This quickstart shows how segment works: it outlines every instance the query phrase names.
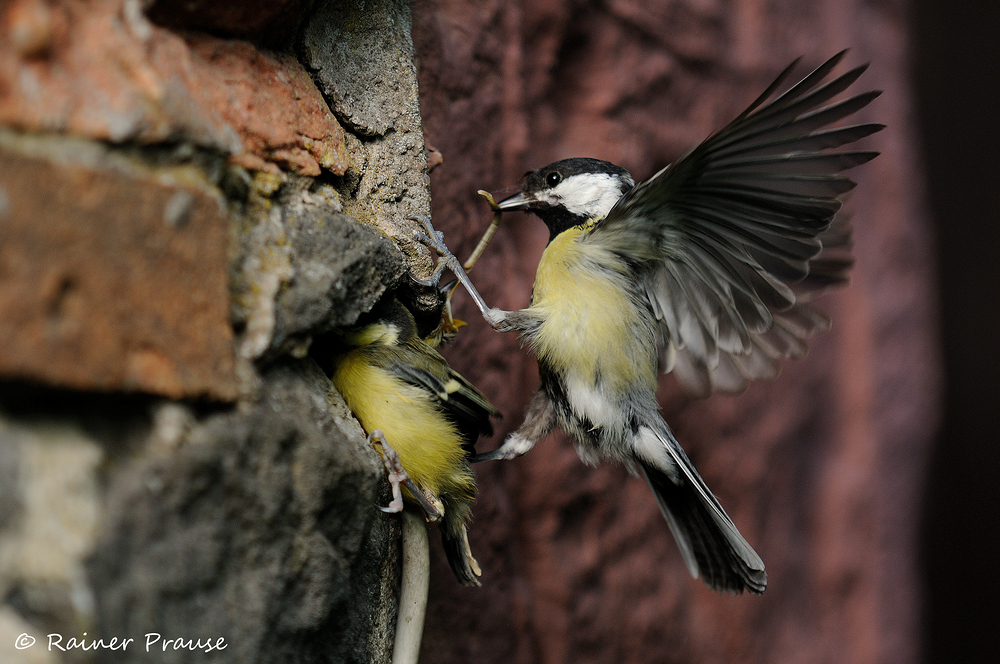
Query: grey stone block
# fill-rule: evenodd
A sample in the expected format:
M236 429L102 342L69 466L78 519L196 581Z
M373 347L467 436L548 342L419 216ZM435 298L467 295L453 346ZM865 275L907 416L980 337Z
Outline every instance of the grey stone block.
M346 215L311 207L286 211L285 219L290 239L294 272L287 284L277 295L275 328L271 345L274 353L293 352L304 347L311 335L354 323L359 315L370 309L377 299L402 276L404 268L401 255L391 241L375 229L358 223Z
M383 662L390 650L399 570L397 519L380 513L375 505L386 498L378 455L368 448L361 431L314 362L277 366L265 374L259 398L246 408L210 416L199 422L183 417L160 417L145 454L112 475L108 483L106 522L87 567L96 599L97 629L103 637L128 636L139 641L125 653L99 653L97 661L146 661L144 634L161 634L156 650L169 638L226 640L227 649L206 653L171 649L155 654L159 662Z
M336 115L350 131L344 138L353 162L341 188L344 212L364 223L371 224L393 239L404 255L409 273L423 278L432 270L431 252L412 237L421 228L408 217L431 214L429 182L411 30L410 4L402 0L340 0L322 5L304 29L299 47L302 63L312 72L315 82ZM438 303L436 293L425 293L416 304L431 309Z

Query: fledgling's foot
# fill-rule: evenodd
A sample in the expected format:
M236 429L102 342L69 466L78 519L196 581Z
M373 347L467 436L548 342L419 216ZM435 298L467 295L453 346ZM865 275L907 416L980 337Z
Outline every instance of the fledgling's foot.
M381 448L382 457L392 491L393 499L386 507L378 507L382 511L388 513L397 513L403 510L403 502L401 486L405 486L421 507L429 521L438 521L442 515L435 505L428 501L426 497L407 474L401 463L398 452L388 443L382 431L375 429L368 437L369 444L377 443Z
M383 512L392 513L397 513L403 510L403 500L400 486L407 482L412 482L402 466L397 452L390 446L381 430L374 430L368 437L369 444L378 444L381 448L381 455L392 491L393 499L387 507L379 507Z

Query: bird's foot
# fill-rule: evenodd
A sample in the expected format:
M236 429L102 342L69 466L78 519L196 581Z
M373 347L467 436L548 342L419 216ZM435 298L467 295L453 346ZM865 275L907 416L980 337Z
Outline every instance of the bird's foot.
M428 499L408 475L402 465L398 453L388 442L381 430L374 430L368 437L369 444L376 444L380 446L383 463L386 469L393 496L393 500L385 507L378 507L382 511L388 513L397 513L403 510L403 500L401 488L404 485L424 512L428 521L435 521L440 519L442 515L440 510L432 503Z
M443 273L446 268L454 270L452 265L459 264L457 259L444 242L444 237L443 233L434 229L429 217L425 215L417 215L408 218L423 225L424 231L415 233L414 238L418 241L428 245L438 253L439 257L434 272L426 279L413 278L417 283L429 287L437 287Z
M432 287L436 287L445 268L451 269L454 273L456 266L461 268L461 264L445 243L443 233L434 229L430 218L425 215L410 216L409 219L420 223L425 231L415 233L414 238L435 250L439 256L435 270L428 279L414 279L421 285Z
M439 260L435 271L428 280L416 280L423 285L436 286L445 267L452 271L461 284L465 287L481 312L485 316L490 309L469 278L462 264L448 248L445 244L443 234L433 228L430 218L425 215L416 215L408 218L422 224L425 232L417 232L414 237L418 240L425 243L439 254Z
M496 308L491 308L482 314L493 329L499 332L507 332L521 329L514 323L512 314L515 312L506 311Z
M423 286L434 288L438 287L439 282L446 267L448 267L446 263L439 260L435 269L430 276L425 279L413 278L415 282ZM419 240L423 240L426 236L419 232L415 237Z
M527 452L534 446L535 442L521 436L515 433L510 435L506 440L502 446L492 451L481 454L474 455L469 461L476 463L485 461L504 460L511 460L520 456Z

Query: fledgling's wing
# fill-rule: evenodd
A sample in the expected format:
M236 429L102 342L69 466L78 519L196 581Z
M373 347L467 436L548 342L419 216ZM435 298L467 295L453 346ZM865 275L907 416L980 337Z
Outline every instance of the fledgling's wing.
M463 435L470 452L474 452L474 445L480 435L492 435L493 430L490 417L501 417L500 413L476 387L449 366L442 356L421 340L414 339L393 349L394 353L388 354L384 368L402 380L426 391L435 401Z
M831 103L865 71L867 64L825 81L846 52L840 52L782 94L767 102L789 74L795 62L738 118L682 158L623 196L605 219L585 238L623 255L637 265L644 292L661 325L665 370L674 370L688 393L742 392L749 380L772 378L778 374L780 360L804 355L807 337L828 327L828 320L805 303L828 285L845 282L850 263L850 235L845 223L834 223L842 198L855 184L840 172L873 159L876 151L830 151L883 129L883 124L865 124L826 128L869 104L881 93L874 90Z

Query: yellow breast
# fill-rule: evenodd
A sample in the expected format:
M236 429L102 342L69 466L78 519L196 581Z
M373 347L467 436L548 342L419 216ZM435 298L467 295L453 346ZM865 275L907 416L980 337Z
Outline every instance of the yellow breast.
M449 494L456 498L471 499L475 494L475 484L465 459L461 435L437 408L427 392L402 381L386 371L369 363L363 350L356 350L342 357L338 363L332 377L334 384L367 433L380 428L389 443L399 454L403 467L418 486L436 495Z
M543 322L531 341L539 358L557 370L574 375L576 379L594 384L598 376L611 389L624 389L629 384L643 380L655 390L656 378L655 344L648 330L638 328L643 320L627 286L628 273L621 259L594 243L580 241L585 227L566 230L551 241L543 254L537 270L530 311Z

